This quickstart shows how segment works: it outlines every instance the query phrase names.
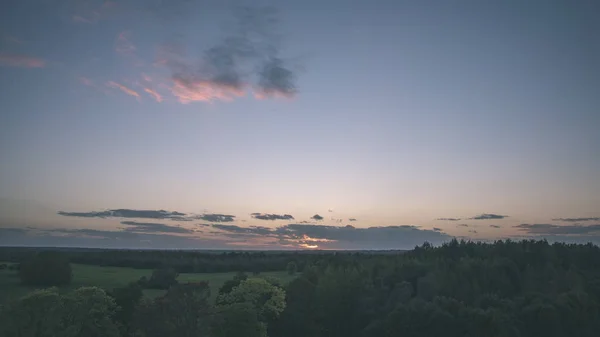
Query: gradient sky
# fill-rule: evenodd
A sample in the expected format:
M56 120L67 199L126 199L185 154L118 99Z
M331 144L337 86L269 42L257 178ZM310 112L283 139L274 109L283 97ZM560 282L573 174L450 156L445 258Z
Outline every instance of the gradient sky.
M598 1L384 1L201 1L3 0L0 7L0 244L35 244L204 248L409 248L425 240L440 242L454 236L482 239L530 237L600 242L600 22ZM186 213L179 218L170 213L134 213L141 210L163 210ZM275 220L262 220L252 213L276 214ZM88 213L121 209L134 211L103 214ZM213 214L234 215L230 218L214 218Z

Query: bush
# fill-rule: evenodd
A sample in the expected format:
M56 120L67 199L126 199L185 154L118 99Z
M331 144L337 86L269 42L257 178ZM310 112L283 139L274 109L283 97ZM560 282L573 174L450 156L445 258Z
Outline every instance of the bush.
M19 276L22 283L26 285L49 286L57 286L69 284L72 279L72 270L69 261L62 255L60 253L48 251L44 251L39 253L20 265Z
M0 270L3 270L8 268L8 265L6 264L0 264Z
M153 272L147 283L147 288L154 289L168 289L172 286L177 284L178 282L177 280L178 274L175 270L171 269L158 269L153 271Z
M289 275L295 275L297 271L297 266L295 262L292 261L288 263L286 268Z

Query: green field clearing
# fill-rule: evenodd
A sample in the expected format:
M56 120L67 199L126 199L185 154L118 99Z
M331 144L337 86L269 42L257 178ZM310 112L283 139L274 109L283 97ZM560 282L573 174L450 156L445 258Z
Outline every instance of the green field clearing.
M73 276L73 282L68 286L59 288L63 291L72 290L82 286L97 286L108 290L118 287L124 286L131 282L138 280L142 276L150 277L152 269L138 269L118 267L109 267L72 264ZM4 269L6 270L0 270L0 303L4 303L12 298L18 298L39 287L35 287L21 286L17 271ZM201 273L179 274L178 281L183 283L193 281L209 281L211 292L211 296L214 298L218 292L218 290L225 281L233 278L237 274L234 272L226 273ZM289 275L284 271L279 272L264 272L256 277L271 276L279 279L284 283L288 282L294 277ZM162 290L144 290L145 295L149 297L155 297L165 292Z

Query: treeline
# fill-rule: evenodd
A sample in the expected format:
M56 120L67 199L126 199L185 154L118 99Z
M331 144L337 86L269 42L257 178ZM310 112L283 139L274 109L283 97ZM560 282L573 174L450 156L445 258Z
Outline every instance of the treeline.
M357 259L344 256L329 258L305 270L302 275L287 286L287 306L281 317L270 329L270 336L283 337L326 336L331 337L453 336L503 336L597 336L600 329L600 249L593 245L548 244L544 241L501 241L491 244L453 241L438 248L426 244L401 256Z
M94 326L104 322L108 328L93 333L83 328L87 336L118 336L155 337L161 336L266 337L394 337L398 336L491 337L554 337L565 336L580 337L597 336L600 329L600 248L594 245L550 244L545 241L500 241L490 244L454 240L440 247L424 244L405 254L323 254L304 266L302 273L285 286L276 280L250 277L242 273L222 286L215 300L210 300L206 283L178 284L173 282L173 272L157 271L148 283L140 282L107 292L108 301L98 299L108 310L106 316L93 318ZM33 334L28 329L52 323L35 315L37 308L46 308L54 294L39 293L7 305L0 314L0 328L4 324L12 330L4 330L6 336L54 336ZM153 300L142 298L141 285L153 283L171 285L165 295ZM83 322L73 322L69 313L65 313L65 319L57 319L62 325L55 329L67 329L70 323L82 328ZM73 307L69 294L59 308ZM287 267L290 272L296 269L295 262L290 262ZM81 305L93 305L87 300L80 300ZM25 316L27 322L19 323Z
M241 271L252 272L280 271L286 269L289 262L294 261L299 271L303 270L305 266L314 264L325 256L333 255L337 253L324 251L314 252L301 252L295 251L291 252L239 251L201 251L179 250L145 250L85 249L64 249L51 249L59 252L72 263L103 266L126 267L140 269L158 269L169 268L181 273L205 273ZM24 262L41 251L47 250L49 248L0 247L0 261L15 262Z

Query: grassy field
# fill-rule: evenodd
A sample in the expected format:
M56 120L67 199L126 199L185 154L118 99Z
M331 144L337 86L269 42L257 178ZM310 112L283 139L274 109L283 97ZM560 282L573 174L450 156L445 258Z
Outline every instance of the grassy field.
M116 267L108 267L84 265L72 264L73 276L73 282L68 286L60 288L61 291L67 291L83 286L97 286L109 290L113 288L123 286L144 276L150 277L152 270L148 269L139 269ZM0 270L0 303L4 303L11 298L18 298L39 287L33 287L21 286L17 271L4 269L6 270ZM199 281L209 281L212 297L214 298L218 292L218 290L225 281L234 277L235 272L228 273L200 273L180 274L178 278L178 282ZM269 276L278 278L284 283L288 282L293 278L284 271L279 272L265 272L256 277L265 276ZM144 290L145 295L149 297L155 297L165 292L161 290Z

